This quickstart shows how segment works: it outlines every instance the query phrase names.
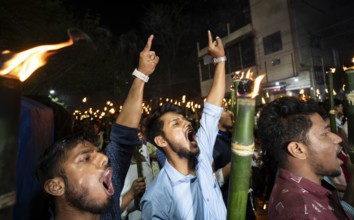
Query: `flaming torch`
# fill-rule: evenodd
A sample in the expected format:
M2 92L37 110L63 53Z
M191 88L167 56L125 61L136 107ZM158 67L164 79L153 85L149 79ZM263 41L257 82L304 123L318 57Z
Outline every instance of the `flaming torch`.
M227 219L234 220L242 220L246 219L246 214L247 202L250 178L252 156L254 153L254 137L253 133L254 129L255 107L255 98L258 94L260 84L265 75L266 74L259 75L253 82L251 73L249 70L245 78L242 78L237 88L237 94L238 98L237 103L237 109L236 124L235 122L232 137L232 144L231 169L229 191L229 195Z
M347 83L346 89L347 109L347 114L348 134L348 141L349 153L351 160L352 163L354 163L354 66L348 68L344 67L343 68L346 74L347 78L346 77L347 80L346 85ZM354 59L353 57L353 61L354 63Z
M22 94L22 82L28 78L31 74L46 63L46 59L55 50L72 45L74 42L72 38L67 42L56 44L39 46L14 54L7 51L1 53L0 58L0 102L3 103L0 109L0 177L1 181L0 188L0 219L12 219L12 210L11 206L15 204L16 192L15 176L16 172L16 160L18 145L18 139L20 111L20 102Z

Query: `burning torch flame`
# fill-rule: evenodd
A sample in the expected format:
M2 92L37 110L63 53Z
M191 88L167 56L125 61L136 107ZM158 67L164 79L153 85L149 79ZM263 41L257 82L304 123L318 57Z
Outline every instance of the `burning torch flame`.
M354 66L348 67L343 66L343 69L344 71L354 69ZM354 56L352 59L352 63L354 63Z
M258 94L260 87L261 82L265 76L267 74L263 73L265 74L260 75L255 79L254 86L254 90L253 90L251 98L255 98Z
M247 83L251 82L253 85L253 90L251 91L246 92L247 88L241 89L241 90L245 90L240 94L245 93L247 94L245 95L253 99L254 98L257 96L259 91L261 82L265 76L266 74L264 73L258 76L257 77L253 82L253 73L252 68L249 68L246 74L243 74L242 72L241 83L242 83L243 79L247 80L245 84L245 87L247 87ZM240 92L240 90L239 90L238 91L238 95ZM240 87L241 84L239 84L239 87ZM251 81L248 81L249 80Z
M253 83L253 90L246 96L248 96L253 99L254 98L257 96L260 88L261 83L266 74L264 73L256 77ZM242 80L244 76L244 79L250 79L252 82L253 78L253 70L252 72L250 67L245 75L242 72Z
M49 51L57 50L71 45L75 42L71 39L69 41L57 44L47 45L38 46L16 54L9 60L5 62L3 67L0 71L0 74L3 75L9 74L9 75L17 77L22 82L28 78L34 71L46 64L46 58L53 53Z

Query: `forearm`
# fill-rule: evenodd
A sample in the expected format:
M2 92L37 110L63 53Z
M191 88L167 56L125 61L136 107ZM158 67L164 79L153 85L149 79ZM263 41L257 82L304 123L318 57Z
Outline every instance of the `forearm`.
M222 187L227 180L229 179L231 168L231 162L230 162L223 167L219 169L215 172L216 177L220 187Z
M117 123L128 127L137 128L140 122L142 110L143 93L145 82L138 78L135 78L131 87L128 94L121 111L116 121Z
M229 162L229 163L225 165L222 169L223 176L225 181L229 179L231 168L231 162Z
M221 106L225 93L226 80L225 73L225 62L221 62L216 64L215 69L213 81L212 86L206 100L208 103L213 104L217 106Z
M120 209L122 213L125 209L127 209L129 205L134 199L134 198L133 194L129 191L122 197L121 205L120 203Z

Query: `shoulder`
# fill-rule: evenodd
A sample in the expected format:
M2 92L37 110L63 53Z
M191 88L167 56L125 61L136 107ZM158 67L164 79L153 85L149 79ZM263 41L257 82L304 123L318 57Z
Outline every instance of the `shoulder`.
M274 188L270 197L269 204L269 215L270 219L310 219L311 214L314 214L314 204L318 204L313 196L305 190L302 190L298 188L294 188L280 187L278 186Z
M149 219L157 217L163 219L169 219L169 214L174 207L173 202L172 187L170 183L166 174L159 172L159 174L153 181L150 185L147 190L144 194L141 200L140 206L143 214L144 219Z
M306 210L306 203L304 199L300 194L292 192L290 192L283 194L275 194L272 192L269 202L269 215L270 219L291 219L290 216L295 216L300 217L299 215L305 216Z
M142 200L151 200L149 201L157 200L154 202L158 202L165 199L167 197L172 197L172 186L168 176L165 170L161 169L158 175L151 183L147 190L144 194Z

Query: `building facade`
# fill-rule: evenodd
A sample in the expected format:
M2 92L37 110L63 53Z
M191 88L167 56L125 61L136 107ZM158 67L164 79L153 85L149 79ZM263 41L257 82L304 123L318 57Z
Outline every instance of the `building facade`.
M232 74L237 71L245 72L252 67L253 77L266 72L266 76L262 83L263 92L261 94L271 100L280 95L298 95L302 93L323 101L326 97L326 78L330 67L341 67L346 59L351 59L350 50L344 42L350 38L344 32L351 19L345 17L346 10L351 10L345 5L339 5L332 0L324 1L317 0L307 1L285 0L249 0L249 7L250 23L236 30L230 30L226 23L228 33L224 36L220 36L225 44L226 54L228 59L226 67L227 71L227 86L233 85ZM200 49L198 43L198 64L202 97L206 96L212 83L213 65L207 53L207 47ZM354 36L350 31L349 36ZM226 97L231 92L227 91Z

